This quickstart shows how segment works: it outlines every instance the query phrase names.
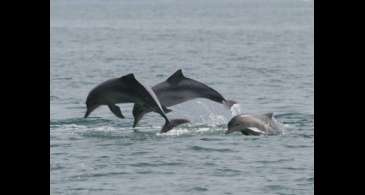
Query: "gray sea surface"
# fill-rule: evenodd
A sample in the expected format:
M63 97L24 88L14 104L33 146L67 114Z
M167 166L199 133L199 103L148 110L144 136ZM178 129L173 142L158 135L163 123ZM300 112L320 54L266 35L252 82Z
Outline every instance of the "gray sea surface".
M313 12L313 1L291 0L144 0L52 0L51 5L51 36L50 107L51 194L217 194L314 194L314 129ZM166 79L178 69L182 69L185 76L202 82L219 91L225 98L239 101L241 113L260 113L273 112L277 120L283 124L283 134L272 136L244 136L238 133L224 134L228 122L234 115L222 105L205 99L197 99L170 108L169 118L188 118L192 123L183 125L165 134L160 135L159 131L164 122L160 115L153 113L146 114L137 128L133 129L132 104L119 104L126 119L116 118L104 105L91 114L90 118L84 119L86 96L91 89L101 82L133 72L137 79L146 86L152 86Z

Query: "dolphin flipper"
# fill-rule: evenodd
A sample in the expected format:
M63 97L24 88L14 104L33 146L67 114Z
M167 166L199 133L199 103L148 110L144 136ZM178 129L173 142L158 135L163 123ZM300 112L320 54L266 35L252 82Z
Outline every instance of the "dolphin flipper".
M119 118L123 118L121 119L125 118L122 113L119 107L113 104L109 104L108 106L112 113Z
M266 132L262 131L255 127L248 127L248 128L241 130L241 133L245 135L260 135L265 133Z
M241 133L244 135L249 135L249 133L245 132L247 131L241 130Z

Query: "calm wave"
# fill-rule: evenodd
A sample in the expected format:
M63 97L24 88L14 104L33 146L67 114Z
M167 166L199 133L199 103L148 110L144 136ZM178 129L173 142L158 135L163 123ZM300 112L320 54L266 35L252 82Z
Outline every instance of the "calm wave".
M51 3L51 82L50 106L51 194L238 194L313 194L314 170L313 159L314 125L313 96L313 1L295 0L227 0L179 1L79 0L75 1L55 0ZM275 136L243 136L239 133L223 134L233 114L222 105L201 98L172 107L173 112L168 114L168 118L186 118L192 121L164 134L159 133L164 121L157 113L148 113L137 127L133 128L132 104L119 105L126 119L118 119L105 107L101 107L91 114L91 118L84 119L86 95L95 85L107 79L117 77L133 72L138 80L150 87L162 81L180 67L186 76L202 81L217 90L227 98L238 101L241 106L234 109L234 114L274 112L276 119L283 124L283 133Z

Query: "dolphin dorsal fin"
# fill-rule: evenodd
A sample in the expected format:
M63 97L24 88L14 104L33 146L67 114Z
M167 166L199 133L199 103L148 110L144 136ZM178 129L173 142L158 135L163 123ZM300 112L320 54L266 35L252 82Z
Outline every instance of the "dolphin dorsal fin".
M273 116L273 112L268 113L264 114L266 116L271 119Z
M125 75L119 78L119 79L128 81L131 80L135 80L134 74L132 73Z
M172 75L167 79L167 83L168 82L172 84L175 84L184 79L185 79L185 76L183 74L181 69L178 70Z

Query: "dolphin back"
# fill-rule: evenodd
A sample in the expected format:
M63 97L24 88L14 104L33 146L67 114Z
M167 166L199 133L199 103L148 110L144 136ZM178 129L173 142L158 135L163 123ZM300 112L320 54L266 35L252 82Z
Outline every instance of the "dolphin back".
M165 82L170 84L170 85L181 89L182 90L186 90L190 91L196 95L189 98L187 99L201 98L205 98L214 101L218 103L222 103L225 99L220 93L207 85L203 83L193 79L184 76L181 69L179 69L166 80L166 81L159 84L153 87L153 89L158 91L156 92L157 94L163 93L161 88L163 88ZM230 101L227 101L227 103L233 105Z

